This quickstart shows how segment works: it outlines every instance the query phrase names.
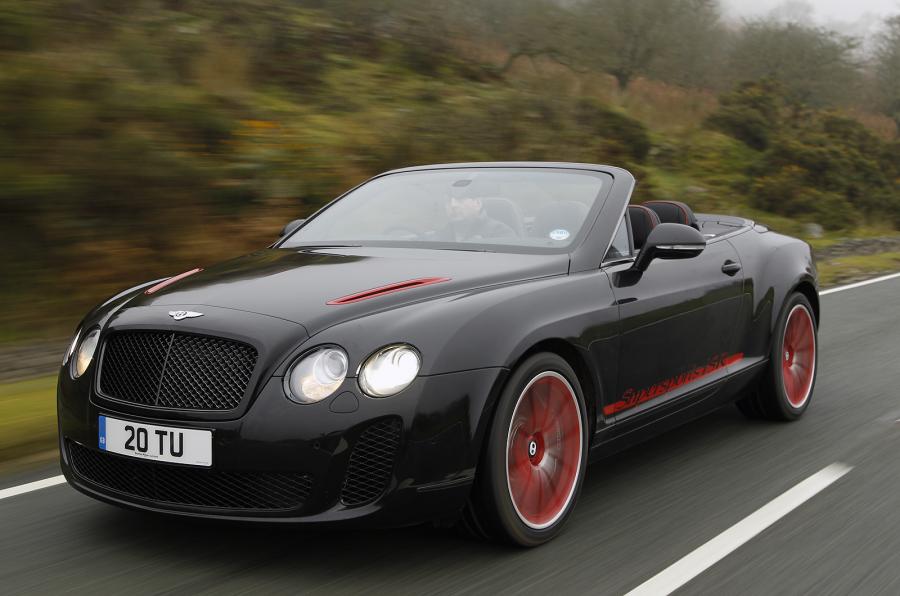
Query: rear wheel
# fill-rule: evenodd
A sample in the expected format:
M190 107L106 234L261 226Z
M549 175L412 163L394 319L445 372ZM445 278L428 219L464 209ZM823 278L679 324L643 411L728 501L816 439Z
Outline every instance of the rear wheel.
M534 546L544 543L558 534L573 508L583 480L587 458L587 420L585 402L575 373L563 358L549 353L541 353L531 357L514 371L502 393L489 434L471 499L464 516L467 525L481 535L509 541L522 546Z
M778 320L769 365L756 391L738 402L739 409L749 417L776 420L794 420L800 417L808 406L815 385L817 362L817 330L812 308L807 298L798 292L789 297Z

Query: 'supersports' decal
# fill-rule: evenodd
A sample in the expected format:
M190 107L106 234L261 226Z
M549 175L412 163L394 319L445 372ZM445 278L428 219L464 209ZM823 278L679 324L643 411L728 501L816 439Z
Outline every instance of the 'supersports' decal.
M669 392L679 387L693 382L727 366L734 364L743 359L743 353L730 354L725 353L712 357L705 366L700 366L640 390L629 388L623 394L621 400L608 405L603 408L603 414L609 416L631 408Z

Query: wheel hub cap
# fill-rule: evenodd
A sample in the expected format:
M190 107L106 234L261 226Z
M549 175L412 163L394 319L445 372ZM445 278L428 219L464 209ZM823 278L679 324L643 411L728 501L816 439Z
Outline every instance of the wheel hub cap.
M528 447L527 449L529 460L533 466L539 465L544 455L544 442L543 437L540 433L533 436L528 442Z

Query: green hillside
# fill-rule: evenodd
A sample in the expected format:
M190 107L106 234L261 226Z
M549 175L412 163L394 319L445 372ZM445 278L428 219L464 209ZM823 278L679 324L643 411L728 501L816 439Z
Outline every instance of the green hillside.
M441 3L425 2L385 8L378 3L236 0L224 1L0 0L0 235L3 239L0 340L68 334L88 306L130 284L208 264L271 243L284 222L308 213L343 190L382 170L430 162L494 160L548 160L610 163L631 169L639 179L638 198L675 197L702 211L733 213L759 219L789 233L803 234L803 223L819 223L831 236L891 233L900 223L900 148L890 119L851 103L799 103L790 86L770 78L696 86L657 79L650 70L635 73L626 90L609 69L571 63L554 51L525 52L518 60L497 36L471 35L449 13L439 21Z

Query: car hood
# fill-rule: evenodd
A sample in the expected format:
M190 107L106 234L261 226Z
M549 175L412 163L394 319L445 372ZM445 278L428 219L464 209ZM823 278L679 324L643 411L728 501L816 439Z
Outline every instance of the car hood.
M415 301L492 285L565 274L568 270L569 258L567 254L542 255L440 250L361 247L340 248L267 249L215 265L175 282L151 295L139 294L127 307L166 306L176 310L205 305L278 317L304 326L310 335L341 321ZM335 299L395 283L422 278L447 278L446 281L415 287L345 304L327 304Z

